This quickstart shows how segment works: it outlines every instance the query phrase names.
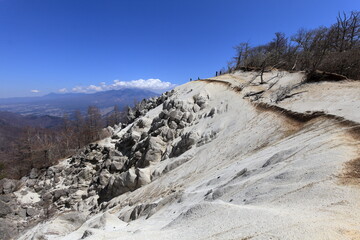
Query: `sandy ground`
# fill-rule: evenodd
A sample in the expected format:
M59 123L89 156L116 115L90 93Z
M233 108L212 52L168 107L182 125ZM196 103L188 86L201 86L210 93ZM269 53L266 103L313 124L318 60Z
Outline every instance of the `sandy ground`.
M96 215L87 216L87 221L77 226L59 217L34 228L25 234L19 239L38 239L40 233L48 239L181 239L360 239L360 186L356 177L354 166L347 163L359 157L360 137L352 131L352 126L342 124L336 119L323 116L306 120L290 117L277 111L256 108L258 101L300 113L319 111L345 118L354 122L360 122L360 82L352 81L311 83L299 85L303 80L303 73L270 72L263 75L268 84L258 84L259 80L255 73L240 73L225 75L205 81L193 81L176 88L175 98L186 100L199 93L209 96L207 107L200 112L197 121L184 130L196 132L202 136L212 136L208 141L191 149L178 157L166 159L153 167L160 171L173 163L180 162L179 166L145 186L112 199L105 210ZM131 221L127 218L137 205L157 204L157 210ZM286 87L290 88L289 95L301 91L305 92L275 103L276 94ZM249 93L263 91L259 99L252 99L244 96ZM161 106L148 113L148 117L153 118L161 110ZM212 117L204 117L213 107L217 113ZM111 146L108 139L103 143ZM270 89L271 82L276 82Z

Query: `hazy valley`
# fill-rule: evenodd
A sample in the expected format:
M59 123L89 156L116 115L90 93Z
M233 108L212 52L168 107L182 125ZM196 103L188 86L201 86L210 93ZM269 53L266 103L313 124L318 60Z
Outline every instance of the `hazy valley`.
M0 98L0 111L7 111L17 113L24 115L36 115L41 116L46 115L62 117L65 114L73 114L77 109L84 113L86 112L89 106L96 106L101 109L102 114L106 114L110 112L116 104L122 110L128 106L134 106L135 103L147 98L157 96L158 94L147 90L135 89L122 89L120 90L112 90L94 93L75 93L57 94L53 93L40 97L7 98Z

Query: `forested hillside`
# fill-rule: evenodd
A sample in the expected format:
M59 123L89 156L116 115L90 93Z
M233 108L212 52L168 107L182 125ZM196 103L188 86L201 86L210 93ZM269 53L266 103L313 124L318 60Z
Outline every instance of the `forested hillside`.
M336 23L328 27L322 26L312 30L303 29L299 29L295 35L287 36L281 32L275 33L275 37L269 42L263 45L253 46L248 42L241 43L235 47L236 55L230 62L227 70L223 69L221 72L223 73L241 69L246 70L256 69L262 72L268 69L278 68L293 71L305 70L312 74L316 70L320 70L340 74L352 79L360 79L360 12L356 11L349 13L339 13Z

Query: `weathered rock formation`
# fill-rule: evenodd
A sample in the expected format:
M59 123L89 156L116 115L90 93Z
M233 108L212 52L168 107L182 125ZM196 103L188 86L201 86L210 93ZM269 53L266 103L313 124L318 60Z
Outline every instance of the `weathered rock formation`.
M274 71L264 73L261 85L259 74L255 72L240 72L220 76L216 78L190 82L156 98L142 101L137 108L129 111L128 124L115 128L111 137L89 145L70 158L46 169L33 169L30 174L19 181L4 179L0 181L0 239L10 239L20 232L19 239L236 239L266 239L270 237L280 239L353 239L360 235L357 228L360 212L357 207L360 194L359 187L360 107L359 82L341 79L337 81L326 81L327 74L315 82L308 82L304 73L292 73Z

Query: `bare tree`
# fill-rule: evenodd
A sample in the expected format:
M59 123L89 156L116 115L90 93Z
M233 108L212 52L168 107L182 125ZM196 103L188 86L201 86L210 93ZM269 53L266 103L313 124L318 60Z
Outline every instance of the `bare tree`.
M234 57L235 65L235 69L239 69L241 67L245 67L247 66L247 62L250 46L248 42L244 42L234 47L236 52L236 56Z
M100 136L100 131L102 128L102 123L101 114L99 108L95 106L89 106L88 108L87 115L87 119L86 123L87 129L87 138L88 142L95 141L93 140L98 140Z

